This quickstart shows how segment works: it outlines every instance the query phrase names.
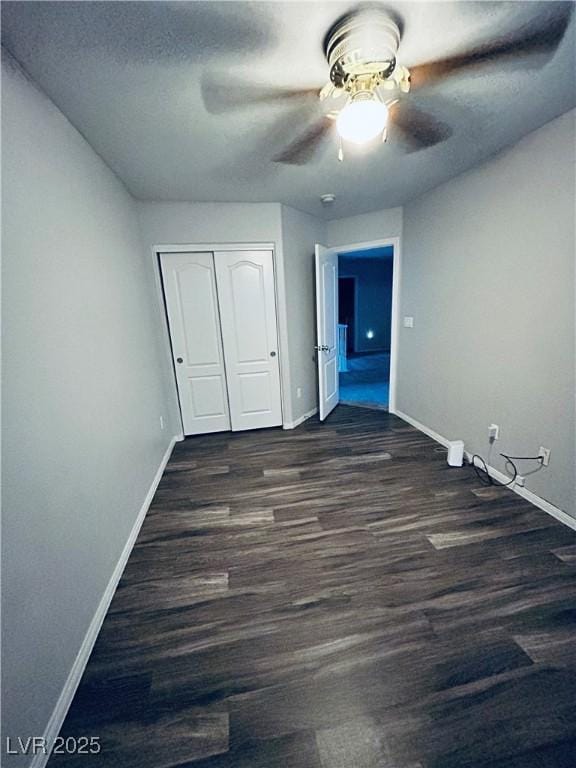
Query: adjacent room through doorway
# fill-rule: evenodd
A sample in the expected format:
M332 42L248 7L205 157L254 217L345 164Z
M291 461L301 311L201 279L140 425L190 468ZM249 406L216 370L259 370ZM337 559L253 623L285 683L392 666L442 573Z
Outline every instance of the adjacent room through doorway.
M392 310L392 296L394 249L391 245L350 251L339 254L339 317L339 338L338 343L340 402L382 409L388 409L389 400Z

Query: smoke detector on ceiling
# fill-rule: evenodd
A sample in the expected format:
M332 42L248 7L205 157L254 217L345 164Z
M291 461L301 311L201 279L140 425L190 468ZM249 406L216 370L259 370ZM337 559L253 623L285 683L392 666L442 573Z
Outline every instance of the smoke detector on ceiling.
M331 193L326 193L328 194L322 194L320 200L321 198L322 205L326 206L331 204L334 203L335 199L335 194Z

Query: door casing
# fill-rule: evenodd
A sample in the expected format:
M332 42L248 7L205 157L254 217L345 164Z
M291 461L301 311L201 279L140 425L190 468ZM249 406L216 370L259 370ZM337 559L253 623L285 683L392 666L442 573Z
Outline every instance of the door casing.
M397 410L397 370L399 343L401 311L400 302L401 270L402 260L400 235L392 237L361 242L337 244L331 244L328 249L335 250L340 254L344 254L355 251L381 247L393 247L393 270L392 293L391 326L390 373L389 390L389 400L388 411L395 414Z

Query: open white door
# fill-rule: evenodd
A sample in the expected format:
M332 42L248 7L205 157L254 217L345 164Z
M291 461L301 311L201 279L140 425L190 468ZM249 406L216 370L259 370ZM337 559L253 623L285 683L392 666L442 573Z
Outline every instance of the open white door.
M322 422L339 402L338 347L338 252L316 243L315 250L316 272L316 289L317 351L319 391L319 417Z

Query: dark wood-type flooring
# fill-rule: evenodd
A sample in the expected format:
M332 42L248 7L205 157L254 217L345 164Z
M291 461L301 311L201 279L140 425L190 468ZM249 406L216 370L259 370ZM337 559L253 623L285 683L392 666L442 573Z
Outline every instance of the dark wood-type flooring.
M62 731L62 736L100 736L103 751L95 757L52 757L50 766L150 768L576 768L576 534L506 489L482 487L470 468L449 468L438 445L402 421L386 413L340 406L322 426L315 418L292 432L276 430L196 437L177 444L135 546Z

